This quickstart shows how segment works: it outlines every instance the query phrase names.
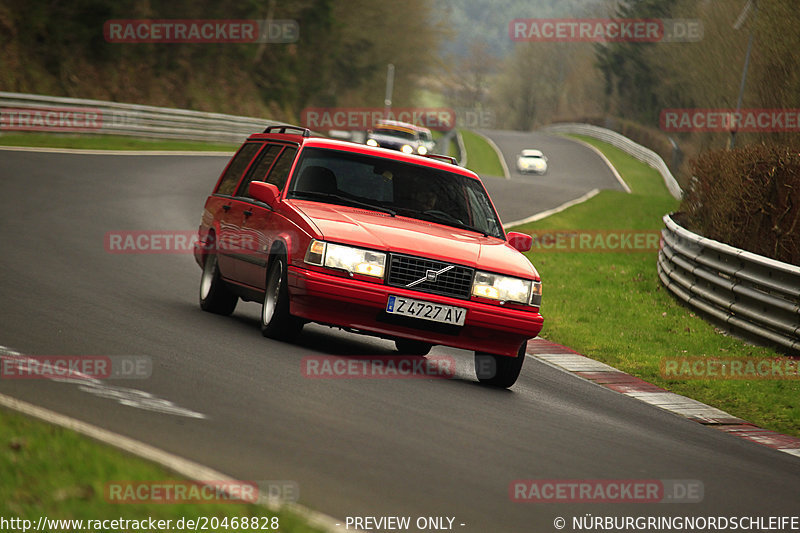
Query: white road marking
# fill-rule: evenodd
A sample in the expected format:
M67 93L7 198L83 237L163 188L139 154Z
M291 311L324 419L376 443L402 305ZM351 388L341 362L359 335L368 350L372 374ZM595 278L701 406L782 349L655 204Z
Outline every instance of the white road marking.
M201 482L218 481L234 483L238 481L218 471L136 440L101 428L0 393L0 405L18 412L79 433L137 456L160 465L186 478ZM335 524L342 521L293 503L282 505L267 498L259 500L259 504L271 511L275 512L281 509L288 509L303 517L309 524L325 531L337 531Z
M605 155L604 153L594 146L582 140L566 136L562 136L574 142L581 144L595 152L605 163L620 184L627 193L632 193L631 189Z
M504 156L502 152L494 141L488 137L479 133L476 131L472 130L472 132L481 137L492 147L496 154L501 164L504 173L503 177L506 179L510 179L510 173L506 162Z
M503 224L503 229L508 229L512 227L537 221L565 210L571 207L587 201L598 194L600 190L596 188L579 197L564 203L557 207L533 215L527 218Z
M114 400L123 405L136 408L178 416L205 419L206 415L179 406L170 401L159 398L150 393L130 388L110 385L100 380L78 372L72 372L72 376L68 378L46 378L51 381L75 384L81 391L100 397ZM31 361L35 367L36 360L4 346L0 346L0 361L7 360Z

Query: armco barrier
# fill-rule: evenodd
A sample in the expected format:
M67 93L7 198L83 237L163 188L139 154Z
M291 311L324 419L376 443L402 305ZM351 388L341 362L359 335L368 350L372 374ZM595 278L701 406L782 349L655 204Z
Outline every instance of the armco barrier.
M75 122L79 123L81 127L77 128L81 133L135 136L148 138L171 139L240 143L250 134L263 131L266 126L280 124L274 121L249 117L103 101L5 92L0 92L0 132L11 131L34 131L63 132L76 131ZM91 115L93 123L87 128L85 116L75 121L75 115Z
M658 256L658 274L663 284L676 296L691 306L712 316L730 327L747 335L783 348L789 352L800 353L800 267L766 258L695 234L678 225L669 214L663 217L666 228L662 231L662 247Z
M611 130L587 124L573 123L547 125L542 131L554 133L563 133L584 135L599 139L616 147L657 170L662 176L669 191L675 199L680 199L683 193L681 188L664 161L656 152L636 143L624 136Z

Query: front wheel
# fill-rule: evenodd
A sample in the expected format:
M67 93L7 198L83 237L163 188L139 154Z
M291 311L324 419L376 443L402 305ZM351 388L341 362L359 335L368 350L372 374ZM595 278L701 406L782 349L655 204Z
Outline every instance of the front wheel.
M265 337L283 340L293 340L300 332L304 323L299 319L291 315L289 311L288 276L285 256L279 256L272 261L267 277L261 316L261 332Z
M516 357L512 357L479 352L475 352L475 368L476 376L481 383L490 386L502 388L510 388L516 381L521 371L525 358L525 350L528 342L523 342L520 346Z
M201 278L199 296L200 305L203 310L217 314L229 316L235 308L239 298L230 289L221 278L218 267L217 256L215 253L208 253L205 258L203 265L203 270Z

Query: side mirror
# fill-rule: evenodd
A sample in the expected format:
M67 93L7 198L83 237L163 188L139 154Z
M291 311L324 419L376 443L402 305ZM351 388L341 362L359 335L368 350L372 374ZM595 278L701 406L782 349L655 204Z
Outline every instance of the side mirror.
M508 242L512 247L521 252L525 252L529 251L532 247L532 237L527 234L516 232L510 232L507 234Z
M252 181L248 187L248 192L251 197L273 207L277 201L281 191L273 184L257 181Z

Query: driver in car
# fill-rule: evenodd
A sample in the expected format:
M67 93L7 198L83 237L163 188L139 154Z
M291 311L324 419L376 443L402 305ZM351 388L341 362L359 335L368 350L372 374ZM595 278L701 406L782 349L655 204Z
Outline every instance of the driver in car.
M413 208L421 212L425 212L433 209L437 202L437 196L435 192L429 188L419 187L415 189L413 197L414 199L414 203Z

